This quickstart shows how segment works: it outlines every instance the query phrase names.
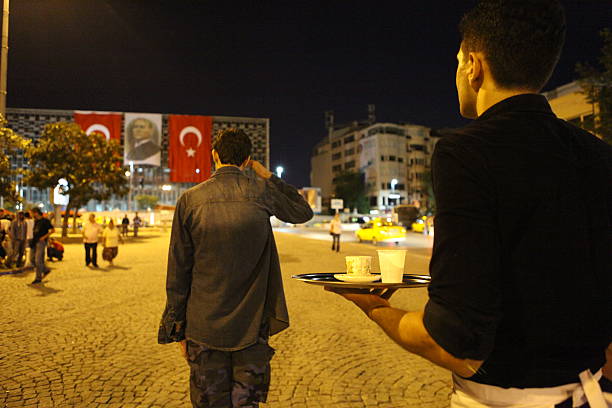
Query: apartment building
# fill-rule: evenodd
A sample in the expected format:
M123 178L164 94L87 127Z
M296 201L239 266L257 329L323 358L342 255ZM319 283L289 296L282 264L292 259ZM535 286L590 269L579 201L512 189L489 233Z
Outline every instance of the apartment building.
M430 168L431 153L438 138L430 133L430 129L420 125L400 123L388 123L354 122L348 125L331 128L327 137L322 140L314 147L311 158L311 186L320 187L324 202L334 195L334 178L343 171L358 172L364 174L371 209L385 210L399 204L413 203L417 201L424 205L423 200L427 199L424 189L426 173Z
M592 128L599 111L598 105L588 102L578 81L574 81L544 93L543 94L548 100L554 113L560 118L581 127Z

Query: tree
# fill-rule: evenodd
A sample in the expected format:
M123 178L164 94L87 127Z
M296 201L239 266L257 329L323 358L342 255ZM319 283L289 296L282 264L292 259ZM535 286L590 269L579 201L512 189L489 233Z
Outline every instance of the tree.
M362 173L344 171L335 177L333 181L335 196L337 198L342 198L344 202L344 206L348 208L357 208L358 212L362 213L368 213L370 209L367 194L368 190Z
M157 196L151 195L138 195L134 198L138 205L139 209L144 210L148 209L149 208L153 208L156 206L159 199Z
M127 180L121 163L122 157L119 144L113 140L107 141L102 134L94 133L87 136L78 124L67 122L59 122L46 125L38 141L26 151L26 156L29 161L29 169L24 180L28 185L40 188L56 188L60 179L66 179L65 188L62 194L69 195L69 200L66 206L63 224L63 236L67 235L68 221L70 210L74 208L74 214L91 199L100 200L108 199L113 195L122 196L126 194L128 190Z
M587 63L580 63L576 65L576 70L580 77L579 81L588 102L599 106L599 113L598 118L591 123L586 123L583 125L586 129L595 133L608 143L612 145L612 31L607 28L600 33L604 43L599 61L603 69L599 70L595 68Z
M16 189L14 181L14 177L20 173L20 170L14 170L11 168L10 157L16 154L18 150L25 150L29 144L29 140L22 137L16 133L11 129L6 127L7 122L1 114L0 117L0 152L2 152L0 155L0 196L7 201L14 204L21 201Z

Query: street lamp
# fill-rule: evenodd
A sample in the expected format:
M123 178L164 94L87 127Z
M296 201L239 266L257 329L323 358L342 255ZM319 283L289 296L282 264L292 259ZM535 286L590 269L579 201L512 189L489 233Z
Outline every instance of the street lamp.
M398 180L394 178L393 180L392 178L390 185L391 183L391 187L392 191L395 191L395 187L398 183Z
M284 168L282 166L278 166L276 169L277 177L280 178L281 178L283 171L284 173Z

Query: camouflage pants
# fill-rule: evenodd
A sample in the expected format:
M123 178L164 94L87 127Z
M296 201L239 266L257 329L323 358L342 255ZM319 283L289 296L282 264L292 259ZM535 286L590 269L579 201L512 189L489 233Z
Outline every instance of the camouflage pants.
M260 336L257 343L242 350L234 351L227 351L213 350L192 341L187 340L187 350L191 372L190 377L190 394L193 408L257 408L260 402L266 402L270 381L270 362L275 350L269 346L266 338Z

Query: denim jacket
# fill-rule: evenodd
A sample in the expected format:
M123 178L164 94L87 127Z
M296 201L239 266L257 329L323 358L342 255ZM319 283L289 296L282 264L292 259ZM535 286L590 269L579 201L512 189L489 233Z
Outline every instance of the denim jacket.
M174 216L169 250L167 274L167 304L159 326L158 342L162 344L189 339L213 349L230 351L242 349L256 343L261 325L267 322L273 335L287 328L289 323L277 250L269 218L273 216L290 223L303 223L312 218L312 210L296 189L273 175L268 179L247 176L237 167L229 166L218 169L210 179L188 190L179 198Z

